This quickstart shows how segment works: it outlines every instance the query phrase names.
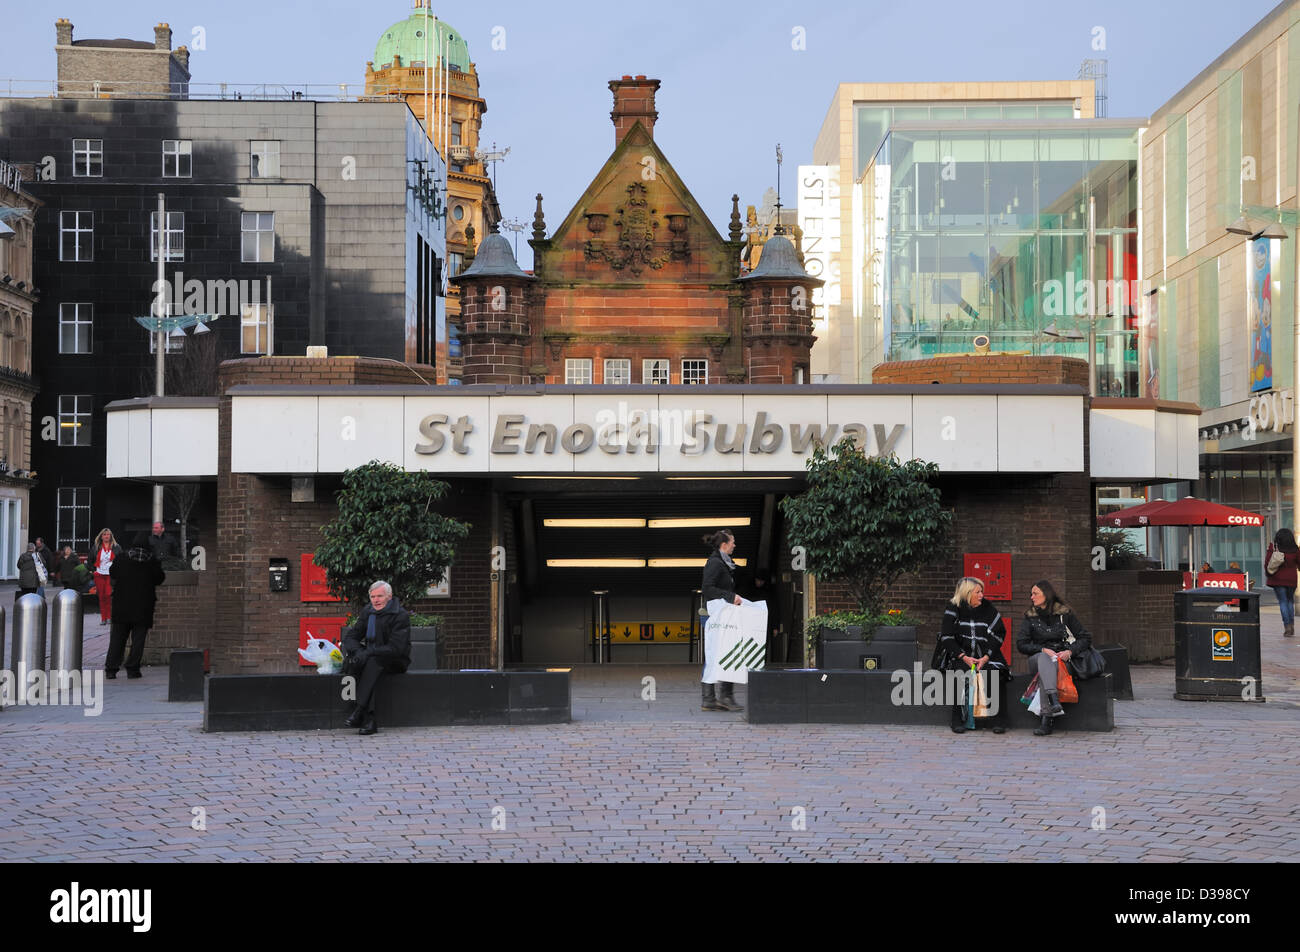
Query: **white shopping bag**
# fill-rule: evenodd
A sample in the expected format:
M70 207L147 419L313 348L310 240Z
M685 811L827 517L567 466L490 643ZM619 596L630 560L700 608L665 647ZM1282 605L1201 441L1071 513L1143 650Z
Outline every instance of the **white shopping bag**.
M746 684L748 671L764 668L767 634L767 604L763 602L751 602L742 598L742 604L738 606L719 599L711 600L706 607L709 613L705 634L705 649L706 663L703 678L704 683L723 681Z
M1042 689L1040 688L1035 692L1035 696L1028 706L1028 711L1035 716L1041 715L1041 711Z

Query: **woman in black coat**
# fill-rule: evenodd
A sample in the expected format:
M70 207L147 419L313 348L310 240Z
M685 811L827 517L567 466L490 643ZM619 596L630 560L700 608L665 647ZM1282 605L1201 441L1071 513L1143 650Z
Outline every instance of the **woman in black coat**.
M1071 608L1059 598L1050 582L1042 579L1031 588L1031 608L1027 611L1018 631L1017 646L1021 653L1030 657L1036 665L1042 697L1040 726L1033 731L1037 737L1052 734L1054 717L1064 714L1057 692L1058 661L1068 661L1074 654L1091 646L1091 637Z
M713 549L704 568L701 591L709 617L704 633L705 665L702 680L702 711L739 711L744 709L734 698L734 684L719 679L718 658L714 657L716 651L711 634L713 618L727 604L741 605L742 599L736 592L735 574L736 566L730 557L736 546L734 537L729 530L720 530L711 536L706 536L703 541Z
M1005 733L1008 708L1006 686L1011 676L1001 650L1007 632L1000 614L992 604L984 600L984 585L979 579L967 577L960 580L943 616L940 643L947 654L950 670L970 671L972 664L978 672L990 671L985 683L991 705L996 705L996 712L991 718L993 733ZM956 703L952 710L951 730L960 734L966 730L965 703Z
M123 663L126 641L130 637L132 648L124 663L128 679L138 679L143 676L140 670L146 637L154 622L157 588L164 580L165 574L149 546L146 533L138 533L133 540L132 548L113 559L109 573L112 587L110 640L105 663L105 678L115 678L118 669Z

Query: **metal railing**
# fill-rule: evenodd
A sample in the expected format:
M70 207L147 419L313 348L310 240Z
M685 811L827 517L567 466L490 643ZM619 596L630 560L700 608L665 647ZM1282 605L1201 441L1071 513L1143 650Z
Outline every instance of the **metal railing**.
M157 98L185 100L350 101L380 101L402 97L401 91L394 89L390 92L366 94L365 83L312 84L252 83L125 83L102 81L76 81L0 79L0 98Z

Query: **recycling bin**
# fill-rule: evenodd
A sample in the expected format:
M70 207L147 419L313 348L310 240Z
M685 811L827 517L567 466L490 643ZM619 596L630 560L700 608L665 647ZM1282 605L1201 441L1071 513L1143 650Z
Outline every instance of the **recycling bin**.
M1175 698L1183 700L1263 701L1260 644L1260 593L1214 588L1197 588L1175 592Z

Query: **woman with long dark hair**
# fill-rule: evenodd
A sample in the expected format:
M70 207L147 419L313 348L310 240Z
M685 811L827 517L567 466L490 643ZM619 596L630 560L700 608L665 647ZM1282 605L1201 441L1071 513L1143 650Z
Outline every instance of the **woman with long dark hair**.
M1300 551L1291 528L1280 528L1275 535L1273 542L1268 547L1265 555L1266 583L1275 593L1278 601L1284 628L1284 637L1294 637L1295 593L1297 586L1297 568L1300 564Z
M990 672L986 683L990 692L997 691L997 713L990 719L993 732L997 734L1005 733L1008 708L1006 685L1010 673L1002 654L1002 645L1007 634L1001 615L992 604L984 600L984 583L977 578L967 577L960 580L943 616L940 643L946 649L951 669L969 672L973 665L982 679L986 670ZM951 729L955 734L967 731L965 704L957 703L952 710Z
M1017 647L1021 653L1030 657L1036 665L1041 696L1041 725L1033 731L1037 737L1052 734L1054 717L1064 714L1057 692L1058 661L1069 661L1073 654L1091 646L1091 637L1071 608L1060 599L1049 581L1041 579L1031 587L1031 608L1027 610L1018 632Z
M736 566L731 557L736 545L734 535L724 528L702 540L713 549L703 570L702 595L709 616L704 633L705 665L702 680L702 711L741 711L743 707L735 701L733 684L719 679L717 640L713 619L727 604L741 605L743 601L736 591L735 574Z

